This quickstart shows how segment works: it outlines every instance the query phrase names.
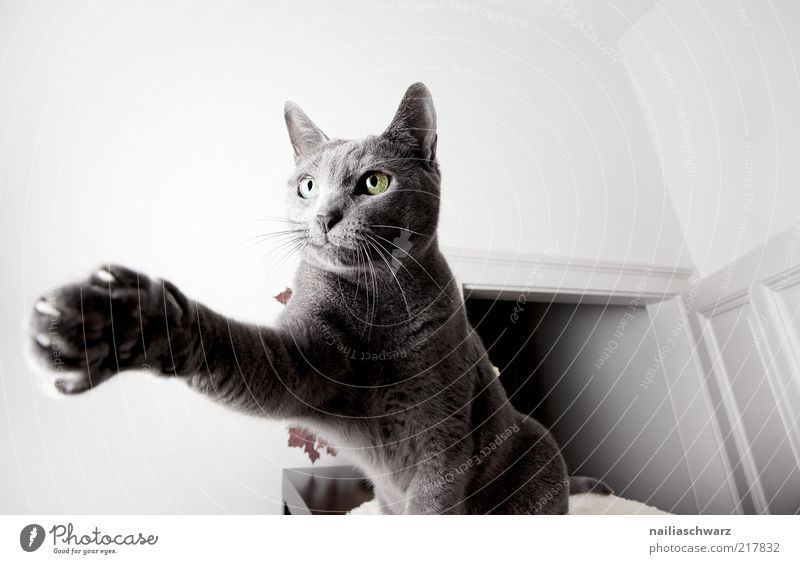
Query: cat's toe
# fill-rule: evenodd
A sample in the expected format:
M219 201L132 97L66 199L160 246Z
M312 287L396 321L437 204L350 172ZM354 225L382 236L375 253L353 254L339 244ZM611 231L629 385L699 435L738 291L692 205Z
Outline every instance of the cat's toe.
M93 382L90 374L82 371L76 371L72 372L61 372L54 378L53 385L60 394L71 395L81 393L90 389L100 382Z
M74 336L53 333L38 333L33 338L32 351L40 369L49 374L47 381L59 392L63 394L73 394L87 390L108 377L109 370L106 362L109 356L110 348L108 344L102 341L92 342L87 342Z
M78 371L96 370L110 353L106 337L110 323L108 312L108 294L103 295L99 290L79 285L63 287L40 299L34 305L29 322L33 356L38 359L38 365L57 374L66 371ZM69 391L80 388L73 381L82 377L71 374L64 388Z

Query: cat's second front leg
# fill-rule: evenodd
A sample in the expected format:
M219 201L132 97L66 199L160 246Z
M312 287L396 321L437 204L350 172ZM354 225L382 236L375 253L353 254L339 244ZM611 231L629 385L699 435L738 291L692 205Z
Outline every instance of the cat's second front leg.
M98 268L87 280L58 288L36 302L31 320L32 344L35 356L55 375L54 384L57 390L66 394L81 393L96 386L123 370L153 367L156 371L168 374L181 360L192 334L187 322L188 302L173 285L118 266Z
M463 470L469 467L468 454L463 447L458 448L465 443L458 443L450 450L444 449L436 454L430 455L416 467L416 477L413 481L405 513L410 514L434 515L445 514L462 514L466 512L465 499L466 476Z

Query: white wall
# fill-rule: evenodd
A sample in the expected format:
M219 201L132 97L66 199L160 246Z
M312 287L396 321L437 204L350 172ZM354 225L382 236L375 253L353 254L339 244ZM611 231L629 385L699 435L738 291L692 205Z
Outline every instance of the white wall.
M558 241L561 256L690 267L672 206L660 180L658 161L624 68L600 47L589 26L598 11L559 11L551 5L444 3L312 3L268 6L261 2L5 3L0 8L0 232L3 272L0 335L0 393L5 416L0 418L1 512L276 512L280 469L307 463L298 451L286 449L284 426L233 415L187 392L179 385L128 374L83 397L58 402L39 393L20 354L25 338L19 324L37 297L51 287L81 276L100 261L116 261L174 281L190 294L236 317L269 320L280 308L271 297L289 281L292 268L264 245L247 250L246 238L275 228L258 217L282 214L284 181L292 165L281 113L285 97L296 99L331 136L355 136L380 131L388 122L406 85L424 80L435 94L441 128L439 148L444 174L442 241L449 246L539 253L550 238ZM618 31L619 17L611 28L595 27L600 34Z
M717 471L705 473L720 485L715 496L729 491L740 513L797 513L800 458L797 425L800 411L796 293L800 215L800 163L796 157L800 148L800 70L797 65L800 43L794 30L800 14L800 5L789 0L770 2L699 2L679 0L659 3L619 40L664 172L665 181L686 234L686 244L704 280L679 302L691 327L682 325L680 335L690 340L694 358L671 350L663 362L667 380L688 383L676 395L683 404L702 394L706 398L683 424L682 434L691 438L691 426L701 430L699 415L709 410L717 416L717 445L686 452L693 467L706 468L704 458L721 458ZM656 329L667 337L669 324Z
M687 244L696 266L704 276L712 274L795 223L800 215L800 113L796 112L800 101L800 39L794 31L800 15L800 4L789 0L771 2L737 1L696 2L691 0L660 2L619 41L626 59L664 169L664 176L687 237Z

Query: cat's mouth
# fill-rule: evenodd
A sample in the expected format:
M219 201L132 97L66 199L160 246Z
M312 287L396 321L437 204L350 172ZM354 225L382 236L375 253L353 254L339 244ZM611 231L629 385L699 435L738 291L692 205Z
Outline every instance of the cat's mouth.
M387 256L391 260L390 254L384 250L378 251L377 245L366 243L361 244L346 242L335 242L326 238L326 241L312 242L306 247L306 256L311 263L326 270L333 271L339 273L347 272L380 271L385 264L389 264L386 260Z
M319 242L313 242L308 245L306 254L312 263L327 270L333 270L338 271L356 269L360 267L359 252L357 249L333 242L326 238L326 240Z

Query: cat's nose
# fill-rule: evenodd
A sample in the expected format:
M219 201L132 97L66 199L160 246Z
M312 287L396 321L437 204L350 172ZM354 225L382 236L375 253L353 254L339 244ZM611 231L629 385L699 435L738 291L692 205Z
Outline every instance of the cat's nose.
M338 223L341 218L341 214L331 213L327 213L323 214L317 214L317 220L324 233L326 234Z

